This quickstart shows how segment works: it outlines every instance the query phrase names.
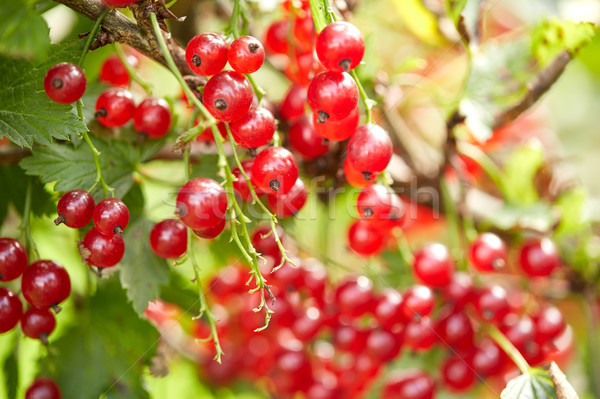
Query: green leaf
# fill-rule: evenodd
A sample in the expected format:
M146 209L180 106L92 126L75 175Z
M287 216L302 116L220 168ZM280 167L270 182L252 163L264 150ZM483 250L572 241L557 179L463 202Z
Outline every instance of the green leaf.
M580 187L563 193L554 204L560 209L561 217L560 223L555 232L558 235L562 235L575 234L579 232L585 227L589 227L589 221L586 220L584 216L585 207L587 200L587 192L582 188Z
M310 0L310 6L316 31L319 32L328 25L328 21L330 20L329 15L327 12L327 8L323 0Z
M6 381L5 380L5 385L7 392L7 398L16 398L19 384L19 373L17 356L17 352L15 349L5 360L3 369Z
M169 283L169 267L164 259L160 258L154 254L149 245L149 234L154 224L148 220L141 220L132 226L129 226L125 231L125 242L126 250L122 262L121 260L120 278L122 286L126 289L128 301L132 302L134 308L138 315L142 316L147 306L149 301L154 300L160 295L160 287Z
M542 21L532 32L532 50L540 65L545 66L549 64L559 53L566 50L573 53L590 42L596 34L596 29L592 23L577 23L570 21L566 21L555 19L551 19Z
M43 89L43 80L48 68L61 61L74 62L83 48L81 41L66 45L51 46L51 55L42 63L37 65L27 60L4 56L0 56L0 132L11 141L20 146L31 148L34 142L45 144L50 144L53 138L66 139L72 134L79 134L87 128L72 111L72 105L63 105L52 102L46 95Z
M96 399L102 395L112 398L147 398L148 394L142 387L143 372L154 353L158 337L158 333L150 323L138 317L128 304L125 294L115 277L99 282L96 294L83 306L77 310L77 323L72 325L59 339L51 343L52 355L45 358L42 365L43 373L53 378L59 385L65 398Z
M466 5L468 0L446 0L445 3L448 14L456 26L458 23L462 12Z
M556 399L556 391L550 377L546 371L538 368L534 369L531 369L529 373L521 375L509 381L506 387L501 394L501 399Z
M41 58L45 55L50 45L49 30L45 20L31 8L28 2L20 1L7 1L0 3L0 15L4 16L0 20L0 53L6 54L19 57L36 57Z
M13 205L19 214L23 215L26 193L29 179L32 179L32 186L31 209L35 216L39 216L51 214L56 211L55 204L50 194L45 190L44 186L38 178L26 176L23 170L16 165L0 167L0 187L2 187L2 194L0 197L0 224L5 218L8 211L9 205Z
M421 0L393 0L392 3L396 10L397 15L410 31L414 35L427 44L434 46L444 45L447 41L439 31L437 17L425 6Z
M505 230L516 230L531 229L537 231L549 231L556 222L557 216L550 205L542 202L539 202L529 206L511 205L506 205L492 215L487 222L500 229Z
M544 155L543 150L539 142L535 141L516 149L505 162L502 175L502 185L501 189L504 197L508 202L526 205L534 204L538 201L539 197L533 181L537 172L544 162Z

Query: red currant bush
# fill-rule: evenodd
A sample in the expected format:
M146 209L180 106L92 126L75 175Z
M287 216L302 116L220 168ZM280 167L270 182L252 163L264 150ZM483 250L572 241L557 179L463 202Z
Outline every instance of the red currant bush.
M253 93L251 85L245 77L239 73L234 71L223 71L213 76L206 84L203 94L203 102L209 112L218 120L229 123L236 121L247 113L253 101Z
M556 247L550 239L546 238L540 239L532 239L527 241L522 245L520 253L520 263L523 270L528 276L535 277L542 277L549 276L554 270L560 266L560 258Z
M2 237L0 240L0 281L10 281L15 279L22 275L28 263L28 256L26 250L19 241L10 238Z
M122 258L124 253L125 247L122 237L117 234L105 235L95 228L91 228L85 236L82 245L84 249L82 252L84 261L93 266L103 268L115 266Z
M352 136L358 127L360 114L358 106L352 110L348 116L340 120L335 120L328 118L322 122L319 121L319 113L313 113L313 123L318 134L324 138L331 141L344 141Z
M129 220L129 211L125 203L118 199L114 198L107 198L100 201L96 206L93 213L93 219L94 225L99 232L108 236L115 234L122 236L123 230L127 227Z
M231 132L234 139L242 148L256 148L266 145L271 141L276 129L275 119L271 112L264 108L261 107L257 108L252 108L243 116L230 124Z
M315 129L312 121L306 115L293 123L290 128L288 136L290 145L294 151L301 155L306 160L312 160L326 154L329 148L329 143L323 140L323 137L319 135Z
M227 55L228 53L226 41L219 35L214 33L203 33L193 37L188 43L186 47L186 60L191 70L198 75L207 76L215 75L223 69L227 62Z
M56 325L55 315L48 309L42 309L30 308L21 316L21 328L25 336L35 339L40 339L46 346L48 343L47 337L52 333Z
M152 229L149 238L151 247L155 254L162 258L169 259L179 258L181 256L187 251L187 231L185 227L180 221L173 219L168 219L157 223Z
M492 233L482 233L471 244L469 250L469 258L471 263L475 269L481 272L486 272L497 271L505 266L507 255L507 248L503 241L496 235Z
M111 87L100 94L96 102L95 110L95 114L101 124L108 127L120 127L124 125L133 117L135 106L132 94L128 90L117 87Z
M302 179L298 178L292 188L286 193L271 194L267 196L267 202L271 211L275 213L278 217L283 218L293 216L303 208L306 202L308 194L306 187Z
M337 21L326 26L319 34L316 41L316 51L320 61L327 69L337 72L347 72L355 68L362 60L365 49L365 44L361 32L353 25L344 21Z
M86 191L78 189L67 192L63 195L58 202L57 207L58 216L54 222L57 226L62 223L69 227L78 229L87 225L92 219L95 206L95 202L92 196Z
M9 289L4 287L0 287L0 334L10 331L17 325L21 317L23 309L21 301L17 295Z
M22 293L28 303L37 308L43 308L54 307L67 299L70 294L71 286L69 275L65 269L59 264L50 260L40 260L33 263L25 269L22 277L21 286Z
M61 399L62 397L60 389L54 381L48 378L38 377L33 382L29 387L25 394L25 399Z
M359 254L369 256L377 254L383 249L383 237L378 228L373 224L367 221L360 220L352 223L348 231L348 246Z
M377 125L371 124L359 126L349 142L347 156L349 161L355 169L367 176L374 173L379 173L386 169L392 157L393 151L393 146L390 138L387 132Z
M265 193L270 194L276 194L274 193L284 194L290 191L296 183L299 173L298 166L295 157L286 149L282 147L269 147L261 151L255 159L252 169L252 183Z
M413 263L413 270L416 277L422 284L432 287L443 287L449 284L455 269L454 261L451 258L447 247L442 244L436 243L430 243L423 246L415 255Z
M44 80L44 89L49 98L55 102L63 104L70 104L80 99L84 93L87 85L87 81L84 73L79 66L67 62L57 64L50 68L46 74Z
M263 64L265 57L265 50L261 42L257 39L251 36L242 36L232 42L228 49L227 58L230 65L234 70L242 74L250 74L257 71Z
M227 196L222 186L212 179L206 178L194 178L186 183L179 191L176 202L178 216L185 225L195 230L201 230L213 228L224 222L227 208Z
M333 120L340 120L346 118L357 107L359 95L357 86L353 79L346 73L327 71L318 74L310 83L308 87L307 96L308 103L313 112L318 113L317 124L326 122L330 117Z
M147 98L138 105L134 111L133 118L134 128L140 133L145 134L154 139L162 137L167 134L171 124L171 112L168 104L165 100L156 98Z

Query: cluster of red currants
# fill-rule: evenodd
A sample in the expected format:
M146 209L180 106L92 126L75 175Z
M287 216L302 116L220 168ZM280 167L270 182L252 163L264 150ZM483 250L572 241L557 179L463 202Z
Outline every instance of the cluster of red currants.
M69 297L71 289L70 279L66 270L59 263L49 260L39 260L32 263L28 266L28 256L24 247L16 240L9 238L0 238L0 281L7 282L21 277L21 293L30 306L23 314L23 305L18 295L10 289L5 287L0 287L0 333L4 333L14 329L20 320L21 329L25 336L40 340L47 346L49 337L56 325L55 317L50 308L57 314L60 310L59 304Z
M129 223L129 211L124 202L115 198L105 198L96 205L92 196L86 191L78 189L65 193L60 199L57 205L58 216L55 220L56 225L63 223L69 227L77 229L83 228L93 220L94 227L89 230L80 244L80 251L83 261L90 265L102 268L115 266L123 257L125 247L123 237L123 231Z

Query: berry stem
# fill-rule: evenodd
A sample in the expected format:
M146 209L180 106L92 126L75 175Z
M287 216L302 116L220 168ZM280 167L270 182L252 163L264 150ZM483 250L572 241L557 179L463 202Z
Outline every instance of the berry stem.
M30 223L31 206L33 185L33 178L29 176L28 180L22 222L20 226L21 234L25 236L26 246L29 250L30 254L30 257L32 253L34 259L39 259L40 257L38 249L35 243L31 234Z
M482 326L494 341L496 342L518 367L522 374L527 374L531 371L531 367L526 360L519 351L508 339L497 327L491 324L487 324Z
M350 73L357 85L361 99L363 103L365 110L365 124L369 124L373 122L372 115L372 106L375 101L370 99L367 94L354 68Z
M457 148L458 152L475 161L485 172L490 178L498 189L503 193L504 191L504 186L502 182L502 172L500 169L488 155L476 146L462 141L457 141Z
M83 68L83 63L88 52L89 48L97 34L100 28L101 23L104 18L111 10L111 8L106 8L100 15L97 19L88 36L82 53L79 60L77 64Z
M136 82L147 94L147 95L152 96L153 89L153 85L143 80L128 61L121 47L117 44L113 44L115 52L118 56L125 67L128 73L132 80Z

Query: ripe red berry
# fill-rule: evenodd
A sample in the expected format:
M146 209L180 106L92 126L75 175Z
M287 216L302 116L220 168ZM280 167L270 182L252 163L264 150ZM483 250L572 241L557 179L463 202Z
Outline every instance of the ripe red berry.
M367 339L369 335L369 330L361 329L357 326L340 324L333 330L332 341L336 350L340 350L350 352L357 354L361 353L364 350Z
M20 319L22 314L22 304L20 299L14 292L9 289L4 287L0 287L0 334L10 331L16 326Z
M311 13L306 13L309 14L301 18L295 18L293 26L293 38L295 39L295 43L301 51L308 52L312 52L315 35L315 31L313 19Z
M471 276L465 273L457 272L453 276L449 284L443 288L442 295L445 301L453 305L455 309L459 309L463 307L471 301L473 294L473 282Z
M253 199L250 189L246 180L239 168L235 168L232 173L236 178L233 183L233 187L235 192L243 201L247 202L251 202ZM246 160L241 163L244 170L251 182L252 179L252 167L255 160ZM258 189L254 188L257 195L260 197L262 193Z
M426 285L433 287L443 287L450 283L455 267L454 261L451 258L447 247L438 243L429 243L422 247L415 255L413 266L413 270L417 279Z
M284 73L288 79L294 83L305 87L309 85L314 76L323 70L322 66L318 62L313 52L312 51L304 52L296 51L292 57L288 61L284 69Z
M316 51L320 61L327 69L338 72L347 72L357 67L362 60L365 49L365 44L361 33L357 27L345 21L337 21L326 26L319 34L316 41Z
M442 379L446 387L453 391L458 392L465 391L475 384L475 374L473 370L469 365L466 360L453 354L443 362L442 369Z
M405 320L418 320L426 316L430 315L434 308L435 300L433 293L430 288L422 285L413 285L404 293L401 309L403 316Z
M37 308L43 308L54 307L69 297L71 287L69 275L65 269L59 264L50 260L38 260L25 269L22 277L21 284L22 293L28 303Z
M55 65L49 69L44 78L44 89L49 98L53 101L62 104L70 104L80 99L85 92L87 81L84 73L80 67L74 64L64 62Z
M27 390L25 395L25 399L61 399L62 397L61 393L59 388L54 381L48 378L38 377L34 381Z
M357 317L373 310L376 304L376 300L374 296L372 281L363 275L355 279L351 279L339 285L336 290L335 295L336 302L340 314L352 317Z
M28 258L26 250L19 241L9 238L4 237L0 239L0 281L10 281L15 279L22 275L28 263Z
M178 258L186 252L187 248L187 231L185 227L180 221L173 219L167 219L156 224L152 229L150 233L149 239L151 247L155 254L162 258L169 259Z
M282 147L267 147L258 154L254 161L252 169L252 183L261 190L269 195L275 193L284 194L290 191L295 184L299 174L298 166L295 158L292 153Z
M279 54L288 54L288 42L287 38L288 32L288 20L282 20L272 23L267 30L265 38L265 45L267 50L272 53Z
M292 324L291 329L295 336L302 342L310 342L319 332L324 325L323 314L315 307L310 307L298 317L296 317Z
M124 253L125 247L123 239L120 235L117 234L105 235L95 228L92 228L85 236L82 245L88 251L84 251L83 256L84 260L89 264L96 267L103 268L115 266L122 258Z
M35 339L40 339L46 346L48 343L47 338L53 331L56 325L55 315L48 309L42 309L30 308L21 316L21 328L25 336Z
M380 184L373 184L362 189L357 199L357 210L360 218L366 220L371 221L376 226L389 228L401 225L406 212L405 206L401 199L390 189Z
M274 236L269 225L264 225L256 228L252 233L251 242L256 251L264 255L276 258L280 257L280 251ZM280 227L277 227L278 236L282 239L284 232ZM281 271L283 268L278 270Z
M440 342L443 347L451 347L458 351L468 351L472 349L474 340L474 329L472 321L467 314L461 311L454 311L452 308L442 313L437 322L436 329Z
M293 216L303 208L306 202L308 194L306 187L302 179L298 178L290 191L286 193L281 193L271 194L267 196L267 202L271 211L281 218Z
M311 120L308 116L304 116L293 123L290 127L288 137L291 148L302 156L306 160L312 160L326 154L329 148L329 143L324 141L323 137L317 133Z
M354 168L349 162L347 158L344 161L343 166L344 174L348 183L349 184L354 187L365 187L370 185L374 183L377 175L373 174L367 175L368 179L365 179L365 175L354 169Z
M432 378L427 374L420 370L410 370L406 371L402 370L390 375L386 381L382 391L382 399L433 399L435 392L435 384Z
M476 351L473 355L472 364L474 372L479 376L484 377L490 377L499 375L502 371L506 356L495 342L490 339L484 339L477 347Z
M381 362L388 362L398 355L402 346L400 338L389 332L384 330L375 330L369 335L365 348L366 352L373 360Z
M507 298L507 293L501 286L495 285L483 288L477 295L474 300L474 306L480 317L483 320L490 323L499 324L510 311L510 307Z
M378 301L374 311L374 316L382 327L389 330L404 322L405 319L402 312L402 307L401 307L403 299L401 294L395 290L390 289L385 291L381 298Z
M63 195L58 202L57 207L58 216L54 222L57 225L63 223L67 226L73 228L81 228L85 226L91 221L95 206L95 202L92 196L87 191L76 189L68 192Z
M186 183L180 190L177 197L176 204L178 211L178 216L185 225L195 230L209 229L220 225L225 219L227 208L227 196L222 186L215 181L209 178L194 178Z
M308 104L313 111L318 114L317 124L323 123L330 118L333 120L340 120L346 118L357 107L359 94L356 84L350 75L344 73L328 71L324 71L315 76L308 86L307 95Z
M167 134L171 124L171 112L168 104L165 100L149 97L137 106L134 112L133 118L134 128L140 133L146 134L152 138L159 138Z
M560 258L555 244L548 238L544 238L540 239L532 239L527 241L522 245L520 255L520 263L523 270L526 274L532 277L541 277L548 276L552 273L554 269L558 268L560 264Z
M364 174L379 173L386 169L392 157L393 151L393 146L390 138L387 132L377 125L371 124L359 126L350 140L348 144L347 154L348 160L354 168Z
M206 76L214 75L221 71L225 66L227 62L227 44L223 38L219 35L214 33L203 33L193 37L188 43L186 47L186 60L188 65L193 72L199 75Z
M271 112L265 108L259 107L257 108L252 108L243 116L235 121L230 123L231 132L234 139L242 148L256 148L266 145L271 141L276 129L275 119Z
M244 74L250 74L258 70L263 64L265 57L265 50L261 42L257 39L251 36L242 36L232 42L228 49L227 58L230 65L237 72Z
M133 117L135 106L132 94L128 90L117 87L111 87L101 93L96 102L95 111L96 111L95 116L98 118L99 122L108 127L119 127L124 125Z
M353 135L357 128L359 123L360 111L357 105L348 116L340 120L333 120L332 118L328 118L323 122L318 122L319 116L318 112L314 113L312 119L317 133L322 136L322 137L331 141L344 141Z
M116 198L105 198L98 203L95 208L93 214L93 221L96 228L100 232L108 236L115 234L122 235L123 231L127 226L129 221L129 211L124 202Z
M215 226L202 229L197 229L193 232L199 237L205 239L211 239L215 238L221 234L225 227L226 223L226 218L222 218Z
M279 106L279 113L282 118L290 122L304 115L305 111L305 106L307 102L307 89L294 83L289 89Z
M129 86L130 80L130 76L125 66L117 54L113 54L106 58L101 67L99 74L100 81L114 86L125 87ZM139 60L134 56L127 56L126 58L129 64L136 68Z
M475 269L481 272L497 271L505 266L507 255L507 249L505 244L496 234L490 233L482 233L471 244L469 250L469 258Z
M245 115L251 107L253 99L253 93L251 85L245 77L239 73L234 71L223 71L211 77L205 86L203 94L203 102L209 112L218 120L229 123L235 121Z
M134 4L138 2L140 0L102 0L102 1L107 7L116 8L122 8L127 7Z
M437 334L434 327L434 324L429 315L418 320L413 320L407 323L403 331L403 340L404 344L413 351L420 352L430 350L437 341Z
M374 224L364 220L359 220L352 223L348 231L348 244L351 249L362 255L371 256L369 255L374 255L380 252L383 246L383 236L378 228Z
M540 344L544 344L552 341L560 336L565 331L567 326L562 312L557 308L553 306L544 306L535 317L534 320L537 333L536 336L536 341Z

